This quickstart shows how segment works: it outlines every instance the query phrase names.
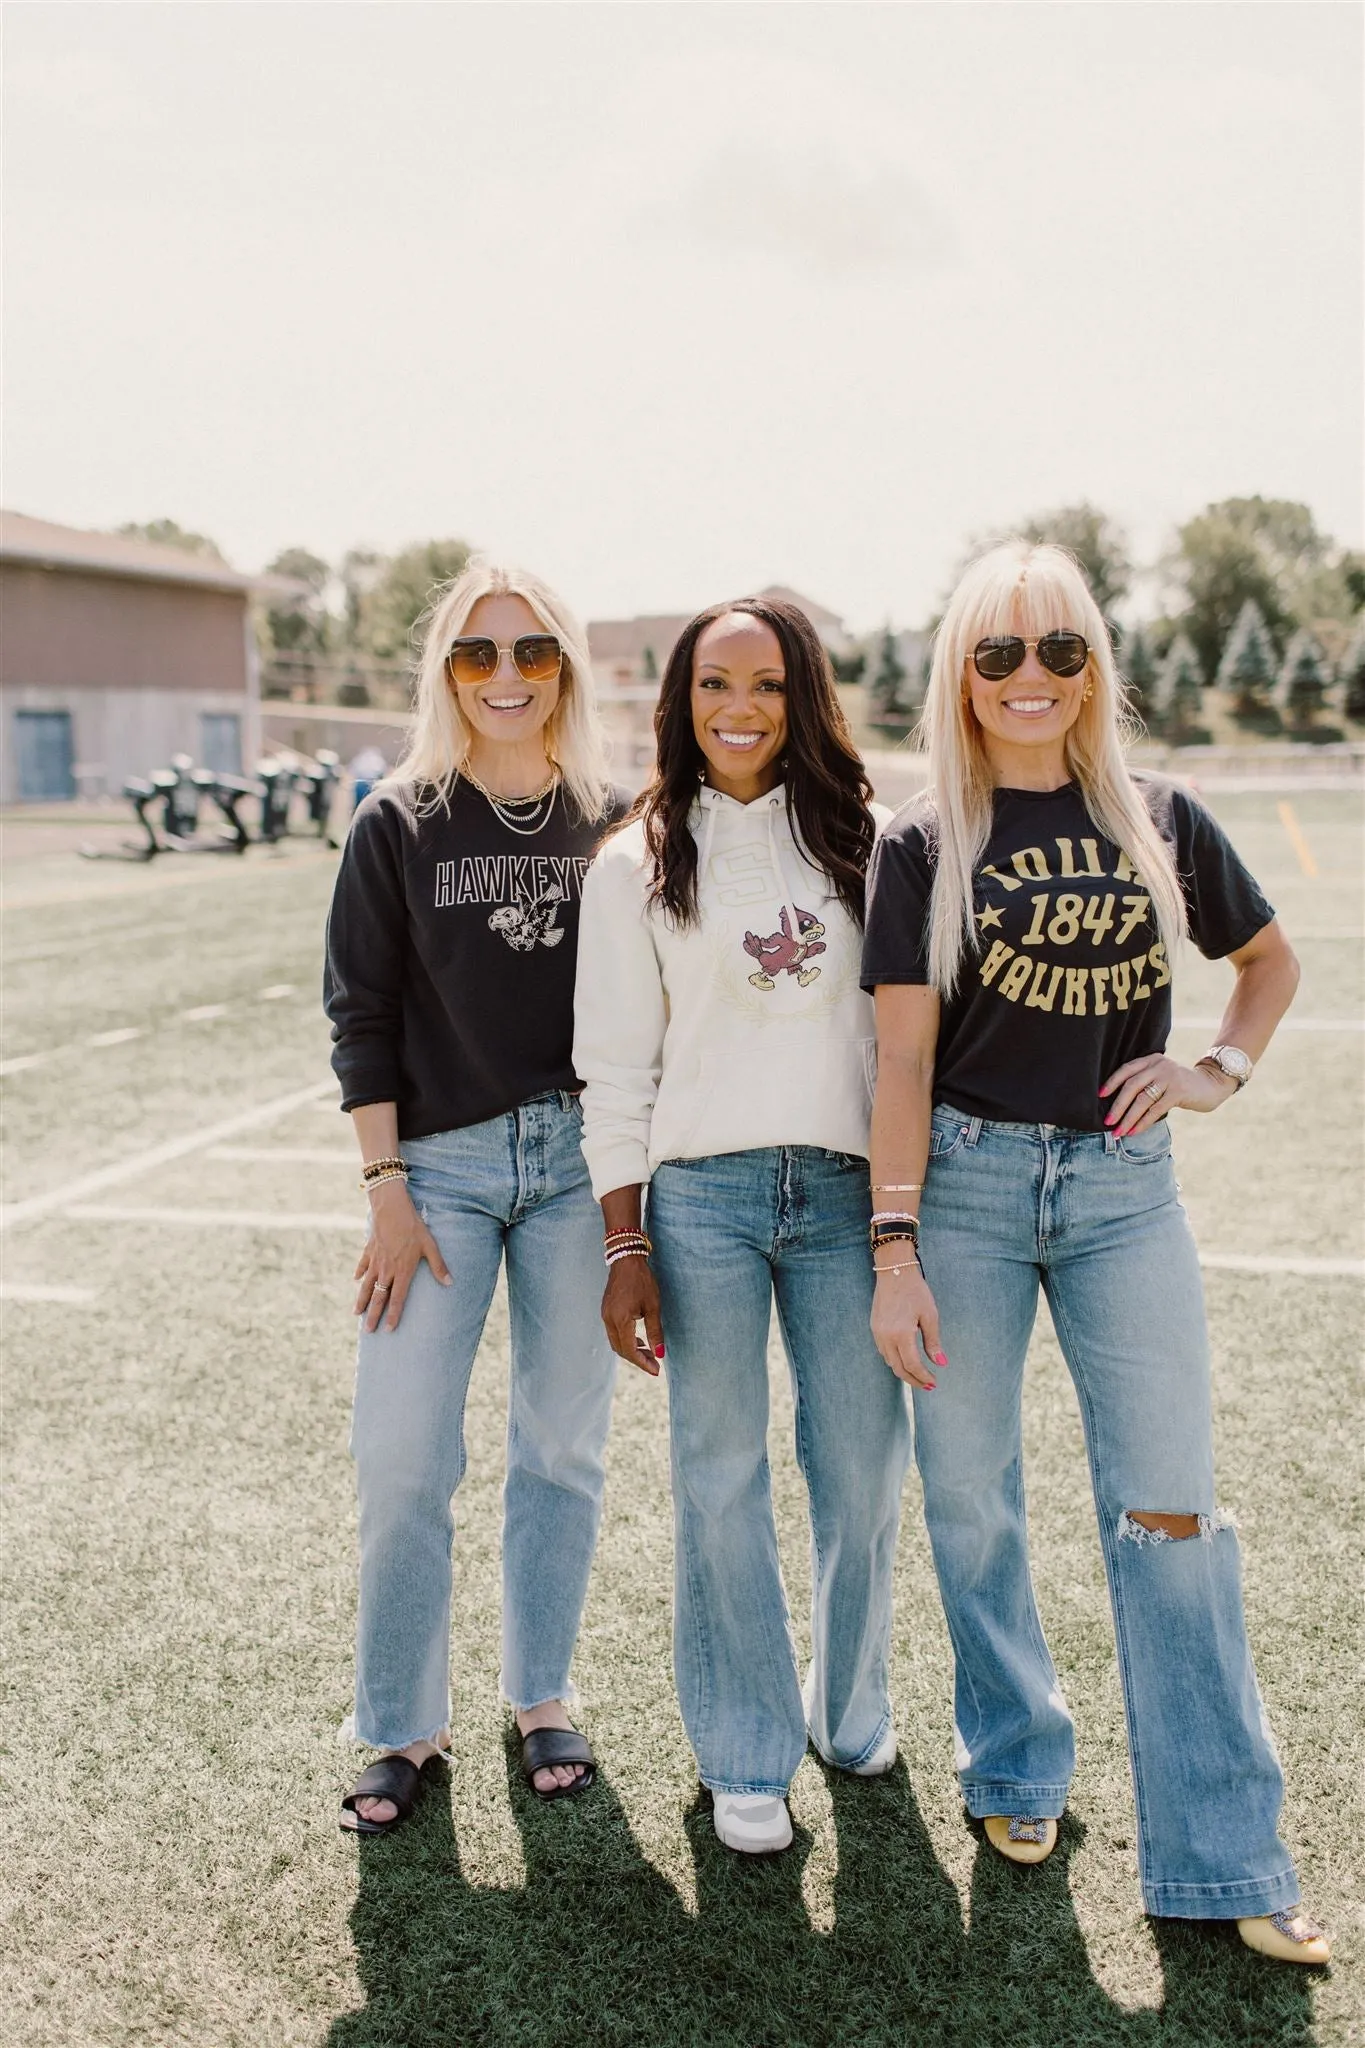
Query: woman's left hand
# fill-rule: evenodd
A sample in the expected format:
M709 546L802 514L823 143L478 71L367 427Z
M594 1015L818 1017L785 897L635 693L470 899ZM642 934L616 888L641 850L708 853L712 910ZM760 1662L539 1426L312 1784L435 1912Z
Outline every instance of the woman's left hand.
M1115 1097L1105 1117L1105 1126L1124 1138L1150 1128L1173 1108L1183 1108L1205 1113L1214 1110L1235 1091L1236 1083L1209 1066L1184 1066L1164 1054L1152 1054L1122 1065L1100 1088L1101 1098Z

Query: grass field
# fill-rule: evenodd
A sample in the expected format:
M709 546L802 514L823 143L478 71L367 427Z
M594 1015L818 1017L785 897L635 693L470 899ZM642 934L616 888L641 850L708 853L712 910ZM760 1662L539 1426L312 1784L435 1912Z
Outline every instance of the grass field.
M1360 1572L1357 1431L1362 1291L1361 797L1328 788L1210 797L1279 908L1305 966L1297 1009L1248 1091L1213 1119L1178 1118L1181 1177L1206 1259L1218 1392L1221 1499L1242 1524L1252 1637L1290 1785L1286 1824L1310 1902L1336 1935L1339 1961L1323 1978L1254 1961L1226 1928L1148 1923L1140 1911L1116 1672L1075 1404L1045 1315L1030 1358L1027 1453L1039 1601L1078 1724L1081 1761L1059 1853L1035 1873L1008 1869L963 1821L951 1771L949 1655L912 1480L900 1556L894 1685L903 1759L887 1780L863 1784L803 1763L792 1792L798 1846L773 1864L745 1865L714 1843L674 1703L667 1646L671 1553L664 1388L632 1375L619 1385L606 1517L578 1661L583 1722L603 1759L599 1791L579 1804L542 1807L519 1787L497 1690L497 1560L506 1321L496 1303L470 1404L471 1472L458 1503L454 1767L405 1832L358 1846L337 1833L335 1804L355 1761L337 1733L348 1708L354 1591L352 1482L345 1450L353 1341L348 1281L362 1227L349 1128L336 1112L318 998L320 931L335 857L303 844L237 861L88 866L28 835L6 906L5 1327L7 1453L5 2043L380 2048L526 2044L861 2044L1284 2048L1364 2040L1357 1671ZM807 1598L803 1508L783 1369L775 1352L773 1458L790 1592L799 1618ZM1229 973L1191 957L1177 983L1178 1047L1202 1050Z

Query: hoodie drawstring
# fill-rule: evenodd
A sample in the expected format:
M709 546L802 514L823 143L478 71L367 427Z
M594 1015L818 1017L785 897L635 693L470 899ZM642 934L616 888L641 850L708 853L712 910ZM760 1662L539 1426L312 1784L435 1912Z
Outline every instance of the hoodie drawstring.
M801 937L799 912L788 890L789 879L780 857L775 826L777 811L783 800L780 795L774 794L767 801L767 826L770 857L782 896L782 903L788 914L791 940L799 944Z

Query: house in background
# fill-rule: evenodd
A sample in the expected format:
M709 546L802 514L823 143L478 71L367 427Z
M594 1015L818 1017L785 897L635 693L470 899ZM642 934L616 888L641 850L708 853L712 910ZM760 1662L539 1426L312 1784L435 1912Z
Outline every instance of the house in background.
M623 620L590 621L587 630L599 703L612 742L617 769L628 777L632 771L648 770L654 756L652 725L661 674L676 642L692 613L673 615L645 615ZM753 594L788 601L805 613L831 654L846 655L855 645L841 618L786 586L773 585Z
M276 579L248 577L215 559L128 537L75 529L5 511L0 516L0 735L0 801L47 801L119 791L127 777L144 775L179 752L219 772L238 772L256 760L261 744L256 648L248 602L254 591L282 588Z

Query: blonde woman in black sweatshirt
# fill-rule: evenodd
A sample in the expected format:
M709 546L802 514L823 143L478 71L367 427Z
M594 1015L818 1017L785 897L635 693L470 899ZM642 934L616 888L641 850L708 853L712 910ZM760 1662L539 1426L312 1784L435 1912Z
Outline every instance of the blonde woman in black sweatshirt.
M568 1720L569 1672L596 1538L614 1366L600 1321L602 1232L580 1146L581 1115L570 1047L581 877L603 832L624 809L608 781L584 634L560 600L537 579L478 560L439 597L426 631L412 740L402 763L358 808L342 860L328 927L325 995L344 1107L355 1125L371 1207L371 1232L357 1270L360 1335L352 1442L360 1496L360 1574L355 1735L382 1753L342 1802L343 1829L384 1832L412 1812L423 1767L448 1746L452 1499L465 1470L463 1412L469 1377L500 1268L506 1261L511 1340L504 1558L502 1690L517 1715L525 1776L543 1799L579 1794L593 1781L593 1753Z

